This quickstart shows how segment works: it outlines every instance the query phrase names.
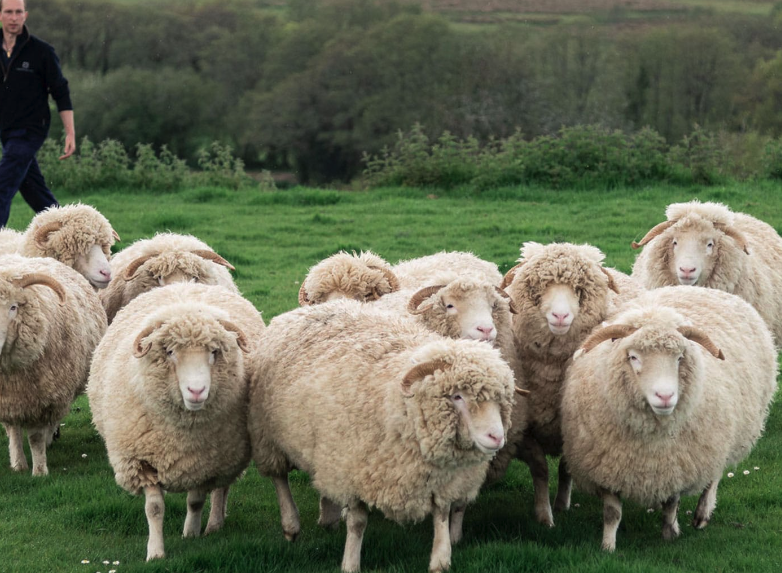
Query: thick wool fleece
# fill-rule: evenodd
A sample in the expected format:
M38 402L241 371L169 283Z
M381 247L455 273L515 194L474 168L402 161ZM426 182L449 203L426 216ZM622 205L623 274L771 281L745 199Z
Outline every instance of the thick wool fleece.
M712 270L707 276L702 276L697 285L735 294L749 302L758 311L774 334L777 345L782 344L782 299L779 295L782 290L782 237L769 225L749 215L731 212L726 206L718 203L701 203L694 201L689 203L671 204L666 211L667 220L677 222L648 243L637 257L633 267L632 276L649 289L679 284L675 269L671 268L673 249L672 243L678 234L700 233L705 241L709 239L715 240ZM730 227L740 232L746 238L749 256L734 239L715 227L715 224Z
M604 254L593 246L556 243L545 245L530 242L523 245L519 262L525 263L515 274L512 282L506 289L513 299L519 311L512 319L514 340L521 369L516 378L531 392L525 399L528 410L528 433L538 441L547 455L561 455L562 444L560 422L561 387L570 358L591 331L614 312L617 294L608 288L608 278L601 270ZM555 284L570 285L580 297L579 313L566 335L557 336L551 333L547 321L540 308L541 298L547 288ZM618 271L611 270L612 277L618 275Z
M249 374L235 334L226 330L218 320L227 320L239 327L253 348L265 328L261 316L249 301L221 287L191 284L177 284L155 289L136 298L118 313L95 353L87 390L95 426L104 439L117 484L132 493L141 494L145 486L158 485L169 491L209 490L230 485L249 464L250 446L247 431L247 393ZM211 371L211 387L204 407L196 412L185 409L175 373L165 354L168 348L202 346L219 350ZM134 356L134 340L149 325L160 325L144 341L151 344L150 351L139 359Z
M776 385L777 363L771 335L757 312L741 298L723 292L696 287L678 286L647 292L610 322L638 327L637 331L628 337L605 341L575 360L569 370L564 389L562 409L565 459L578 487L597 495L601 488L646 505L656 505L675 495L699 493L713 481L720 479L725 468L744 459L762 432ZM680 400L671 416L655 415L637 385L627 358L628 349L657 350L683 356L679 372ZM675 328L684 324L702 329L724 354L725 360L718 360L698 344L684 338Z
M498 286L503 278L495 263L483 260L471 253L465 252L440 252L435 254L405 261L401 261L392 267L393 272L397 275L402 289L412 288L416 289L435 284L447 284L460 277L467 277L488 282Z
M350 254L342 251L325 259L309 269L308 273L303 282L304 293L311 304L319 304L327 301L327 297L333 293L341 293L346 298L359 301L375 300L395 290L386 273L390 273L390 265L383 259L370 251L363 251L359 254Z
M352 301L336 301L287 312L271 321L253 358L249 425L255 463L263 475L283 475L293 466L310 473L313 486L323 495L343 506L359 499L396 521L421 520L437 506L475 498L485 476L490 456L477 450L449 397L458 390L469 400L498 402L504 427L508 429L514 396L513 374L496 349L475 341L445 339L405 319ZM411 385L412 397L403 397L400 386L404 377L417 364L440 359L452 365Z
M176 273L202 284L222 286L235 293L240 294L228 269L224 266L192 253L199 250L213 251L207 244L191 235L182 235L171 233L159 233L152 238L136 241L115 255L111 262L112 270L112 279L107 287L99 293L110 323L120 309L141 294L160 286L159 279L168 277ZM146 256L154 256L140 266L131 280L126 280L125 271L134 260Z
M106 318L94 289L79 273L52 259L40 258L31 259L15 255L0 256L0 301L16 301L20 304L17 316L9 325L8 336L0 353L0 422L25 428L37 428L53 425L67 414L74 399L83 391L86 384L91 357L106 329ZM48 286L36 285L21 289L10 282L32 273L38 273L54 278L66 291L65 301L61 305L58 295Z
M6 228L2 228L0 231L0 255L17 253L23 239L23 234L14 230Z
M74 267L78 255L86 255L94 245L99 245L109 260L111 256L111 247L115 241L110 223L99 211L89 205L71 204L57 207L51 207L39 213L33 218L25 232L18 254L28 257L48 257L53 258L70 267ZM49 234L44 250L35 242L35 233L40 227L56 221L63 224L60 229Z

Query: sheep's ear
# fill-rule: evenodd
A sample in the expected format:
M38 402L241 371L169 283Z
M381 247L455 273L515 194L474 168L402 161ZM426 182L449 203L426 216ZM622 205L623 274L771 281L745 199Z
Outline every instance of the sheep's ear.
M148 254L150 255L145 255L134 260L128 265L123 274L124 281L129 281L133 279L137 272L139 268L145 264L149 260L159 255L155 254Z
M25 288L35 285L43 285L52 289L58 296L60 305L64 304L66 299L66 292L64 288L57 280L50 276L39 273L31 273L23 276L13 283L18 287Z
M518 314L519 312L512 298L506 291L499 287L495 287L497 293L504 298L508 300L510 312L513 314Z
M527 396L531 393L530 392L529 390L523 389L517 386L515 386L515 390L516 394L523 396Z
M714 227L721 231L726 235L732 238L747 255L750 254L745 236L735 228L719 224L714 224Z
M155 324L146 327L138 334L133 344L133 353L136 358L140 358L146 355L151 348L151 343L143 343L142 340L147 337L161 325Z
M524 260L513 267L507 271L502 280L499 286L500 289L505 289L513 282L516 272L528 261Z
M615 293L620 294L620 291L616 285L611 274L605 268L601 266L600 269L606 276L608 279L608 285L609 289L613 290Z
M432 374L437 370L446 370L451 368L452 364L440 359L435 360L419 364L413 367L405 376L402 381L400 388L402 395L406 397L411 397L414 395L410 390L412 384Z
M59 221L54 221L41 226L35 231L33 239L37 246L42 250L47 248L48 239L50 234L59 230L63 227L63 222Z
M691 326L682 326L676 329L686 338L701 345L716 358L721 360L725 360L725 357L721 350L717 347L703 331Z
M368 268L381 271L384 275L386 279L389 284L391 291L389 292L395 292L400 290L400 284L398 279L394 273L390 269L384 268L377 266L372 265L368 265Z
M308 297L305 287L304 281L303 281L299 290L298 297L298 301L301 306L309 306L314 304Z
M408 312L414 315L418 315L422 314L429 309L431 305L423 308L419 308L422 302L436 293L447 285L435 285L433 286L425 287L413 294L409 301L407 308Z
M588 352L596 346L606 340L611 339L622 338L630 335L636 331L637 327L626 325L611 325L595 331L586 339L579 350L584 354Z
M117 232L112 228L111 231L113 237L116 243L121 241L121 239Z
M652 228L643 238L640 242L632 242L631 246L633 249L637 249L645 245L653 239L655 238L677 222L676 220L669 220L661 223Z
M235 267L222 257L213 251L207 250L193 250L189 251L196 255L202 258L223 266L231 270L235 270Z
M244 353L248 353L250 350L248 342L246 337L242 330L238 326L231 322L226 320L220 319L219 322L227 331L235 333L237 336L236 340L239 347Z

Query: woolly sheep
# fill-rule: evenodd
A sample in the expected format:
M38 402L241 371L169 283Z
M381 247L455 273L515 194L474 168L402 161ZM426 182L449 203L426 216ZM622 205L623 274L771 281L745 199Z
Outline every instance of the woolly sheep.
M17 253L19 247L23 238L23 234L14 230L6 228L0 228L0 255Z
M103 438L117 483L132 494L146 494L145 510L149 527L147 560L164 557L163 528L164 503L162 491L187 492L187 514L183 533L184 537L199 536L202 510L206 493L213 489L210 515L205 534L219 529L224 521L228 488L249 464L250 446L247 431L247 392L249 375L243 354L249 351L264 328L262 318L250 302L222 287L180 283L152 290L136 298L118 313L95 352L87 390L95 426Z
M106 318L97 296L90 284L74 270L50 258L27 258L16 255L2 255L0 259L0 419L8 432L11 469L25 472L29 467L23 450L22 429L27 430L33 464L32 475L48 475L46 448L61 419L67 415L74 400L84 389L92 354L106 328Z
M153 238L138 240L115 255L111 264L113 277L107 288L101 292L100 296L110 324L119 310L139 295L155 288L178 282L194 282L212 285L220 285L237 294L238 290L229 271L235 269L230 263L216 253L204 242L191 235L183 235L172 233L158 233Z
M429 285L448 283L459 277L468 277L478 280L486 281L494 285L499 285L503 277L495 263L484 260L471 253L454 251L455 252L441 252L431 255L399 262L391 269L398 279L400 284L400 288L419 288Z
M666 210L666 221L657 225L638 243L633 243L634 249L646 245L633 265L633 277L650 289L680 284L703 286L735 294L752 304L764 319L774 335L777 345L782 345L782 278L782 239L771 226L749 215L731 212L727 206L717 203L694 201L669 205Z
M602 266L604 254L594 246L554 243L545 246L534 242L523 243L519 264L508 272L502 283L518 309L512 320L514 343L518 356L516 377L520 384L531 392L525 400L527 408L527 428L518 443L509 443L507 453L493 464L492 475L501 475L515 446L517 456L529 465L533 480L536 519L549 527L554 524L548 490L548 467L545 455L558 456L563 452L559 413L561 386L570 357L593 328L614 313L619 295L615 278L622 278L622 273ZM571 480L564 462L560 459L558 488L554 508L559 511L569 509ZM624 276L623 280L629 287L634 283ZM625 292L621 296L629 300L633 294ZM642 291L637 287L636 295Z
M433 513L435 532L429 570L440 571L450 566L449 506L454 502L474 499L485 477L488 462L505 441L514 397L513 374L496 349L477 341L445 339L401 317L352 301L337 301L287 312L271 321L253 358L249 426L255 464L263 475L271 476L276 486L285 536L294 539L299 530L298 514L288 488L287 473L294 466L311 474L313 487L340 507L347 506L347 536L342 571L360 570L360 550L369 508L376 507L393 521L418 521Z
M663 539L670 540L680 535L677 514L680 496L701 493L692 524L699 530L708 524L716 504L717 487L725 468L743 460L761 434L776 387L777 361L771 335L759 314L739 297L716 290L676 286L648 292L587 339L569 369L563 391L562 420L565 459L578 487L602 497L604 508L603 550L614 551L621 514L620 496L648 506L663 506Z
M120 238L107 219L92 206L80 204L72 204L63 206L51 207L37 214L29 224L18 247L17 253L26 257L48 257L53 258L74 269L87 279L95 289L104 289L111 279L111 269L109 262L111 247Z
M399 290L399 282L386 261L371 251L363 251L359 254L340 251L310 268L299 290L299 306L318 304L340 298L345 298L360 301L369 301L376 300L386 294Z

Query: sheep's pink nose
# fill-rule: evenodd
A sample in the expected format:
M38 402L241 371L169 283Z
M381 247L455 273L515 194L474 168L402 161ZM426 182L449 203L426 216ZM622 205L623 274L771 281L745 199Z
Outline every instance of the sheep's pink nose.
M494 328L493 326L480 326L476 327L476 329L483 334L484 338L488 338L491 334L493 332Z
M679 266L679 270L685 275L689 275L693 273L697 270L697 267L688 268L680 267Z
M570 313L569 312L561 313L552 312L552 315L556 318L559 323L564 323L565 319L569 317Z
M663 404L667 406L670 401L673 397L675 393L672 392L668 394L662 394L656 391L655 396L657 397L661 400Z
M188 392L190 392L193 397L197 399L203 394L206 388L204 387L203 387L199 389L193 389L189 387L187 387Z
M101 275L107 279L108 280L112 279L111 278L111 270L100 270L99 273Z
M501 446L505 436L501 433L495 432L490 432L486 434L487 439L491 442L497 447Z

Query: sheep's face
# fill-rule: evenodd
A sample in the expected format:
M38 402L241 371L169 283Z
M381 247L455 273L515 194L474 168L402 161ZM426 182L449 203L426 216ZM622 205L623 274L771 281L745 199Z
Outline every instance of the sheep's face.
M45 308L55 303L56 294L41 286L34 288L19 288L4 281L0 281L0 369L7 372L26 367L42 357L48 342L52 322Z
M110 249L109 245L94 244L84 252L77 255L74 261L73 268L87 279L94 288L102 289L107 287L111 279L111 268L109 263Z
M679 379L679 369L684 356L684 347L675 347L664 351L646 352L639 349L628 348L626 352L627 361L633 377L651 410L658 416L670 416L678 404L680 396Z
M482 285L456 282L440 290L416 308L414 313L420 313L421 319L426 326L444 336L493 343L497 336L497 325L507 323L507 318L503 319L503 315L508 315L508 303L503 301L493 285Z
M722 234L712 228L712 232L704 232L694 229L685 229L679 230L673 229L667 238L670 250L669 265L671 274L677 278L679 284L688 286L695 285L702 285L709 279L715 264L719 250L719 236Z
M550 332L556 336L561 336L567 334L579 313L579 306L582 293L581 289L571 287L570 285L554 283L548 286L543 293L540 300L540 310L546 321Z
M166 350L166 356L172 367L184 407L191 411L197 411L203 408L210 392L212 379L212 369L220 349L205 346L197 346Z
M398 281L388 266L386 262L371 253L363 253L359 256L341 252L322 261L311 268L302 285L299 295L300 305L319 304L341 298L353 299L362 302L376 300L382 296L399 289Z
M484 454L493 455L505 445L505 433L502 422L501 406L495 401L479 401L463 392L455 392L448 397L460 420L458 433L459 441L468 445L472 445Z

